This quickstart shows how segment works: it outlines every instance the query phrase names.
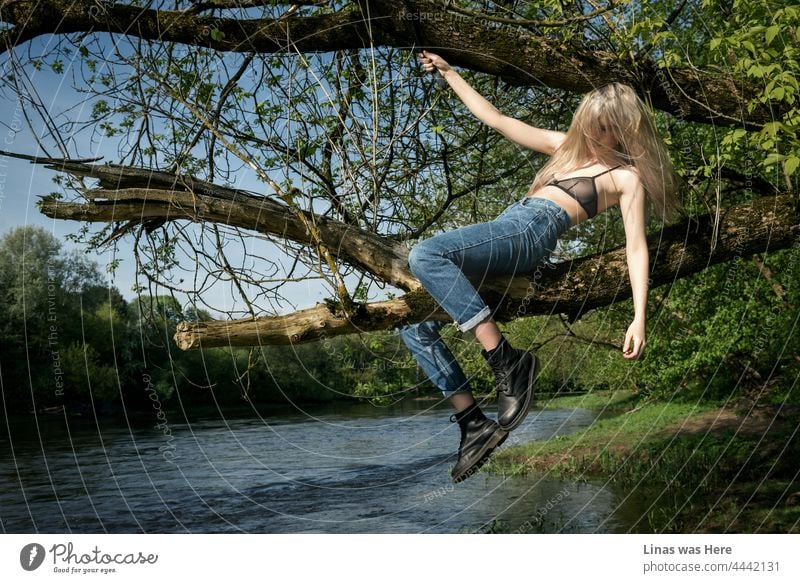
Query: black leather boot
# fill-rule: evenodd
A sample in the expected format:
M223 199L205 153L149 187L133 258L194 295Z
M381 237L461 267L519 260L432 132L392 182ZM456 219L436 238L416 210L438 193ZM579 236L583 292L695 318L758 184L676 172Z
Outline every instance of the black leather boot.
M487 461L494 449L504 442L509 434L500 428L496 422L485 417L485 416L476 403L471 408L451 416L451 421L458 422L461 432L461 439L458 454L458 459L451 473L453 482L458 483L473 475Z
M495 374L496 382L498 410L498 424L504 431L511 431L520 425L527 415L529 406L533 395L533 387L538 369L538 362L535 356L530 352L513 348L503 337L500 343L495 349L488 351L482 350L482 354L486 359Z

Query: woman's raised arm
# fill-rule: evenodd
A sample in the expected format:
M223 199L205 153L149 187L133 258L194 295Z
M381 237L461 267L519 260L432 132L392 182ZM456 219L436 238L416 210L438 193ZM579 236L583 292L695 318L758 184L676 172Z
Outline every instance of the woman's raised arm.
M626 333L623 345L624 358L635 359L641 355L646 344L646 311L649 282L649 252L646 237L646 195L638 174L628 170L621 178L621 188L620 205L626 238L626 255L634 307L634 318Z
M522 146L551 156L564 140L565 134L561 132L537 128L521 121L504 115L500 111L473 88L440 56L424 50L420 57L424 69L428 72L438 71L470 111L481 121L497 131L509 140Z

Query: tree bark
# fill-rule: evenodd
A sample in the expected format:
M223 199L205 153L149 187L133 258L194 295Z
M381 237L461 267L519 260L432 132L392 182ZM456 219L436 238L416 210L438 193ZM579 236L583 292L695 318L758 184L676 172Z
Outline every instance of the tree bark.
M629 58L585 46L579 42L563 43L537 35L522 26L503 24L449 10L441 0L360 0L358 9L351 5L331 14L270 19L244 19L204 16L192 11L156 10L94 0L0 0L0 20L16 26L2 34L0 52L40 35L84 32L122 34L160 42L173 42L235 52L275 53L288 51L325 52L372 47L418 48L422 45L440 52L454 64L500 77L513 84L526 86L543 85L580 93L612 81L625 82L650 95L654 106L686 120L726 125L740 124L753 129L775 118L774 104L763 104L750 111L744 106L760 93L759 88L716 71L659 68L645 57Z

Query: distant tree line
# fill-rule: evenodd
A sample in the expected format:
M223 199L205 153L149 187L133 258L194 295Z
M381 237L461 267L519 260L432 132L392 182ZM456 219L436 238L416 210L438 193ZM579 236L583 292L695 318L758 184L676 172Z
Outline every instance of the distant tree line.
M132 409L149 408L156 398L161 406L186 406L210 404L318 402L368 397L392 402L410 394L430 393L399 336L390 332L331 339L317 344L258 348L218 348L184 352L176 349L172 339L177 321L211 318L209 314L183 308L176 298L169 296L141 296L128 302L116 287L107 284L98 266L79 251L64 251L60 242L42 227L17 227L0 238L0 373L4 403L10 413L57 410L82 411L88 408Z
M331 338L310 344L248 348L217 348L183 352L175 348L172 338L178 321L210 319L210 314L183 307L173 296L142 296L130 301L106 282L97 265L77 251L65 251L57 239L40 227L18 227L0 237L0 379L6 412L113 410L135 410L159 407L188 407L204 405L286 404L366 399L383 406L411 396L438 397L438 392L417 366L398 334L390 331ZM800 246L765 255L743 256L651 292L648 319L648 344L644 359L632 363L624 360L617 349L632 309L629 300L593 311L574 324L559 316L523 318L504 326L507 337L536 351L543 365L537 388L540 399L558 392L624 388L655 399L729 400L744 397L775 402L799 401L795 384L800 376L800 335L797 330L800 304ZM488 392L493 380L475 341L447 325L441 333L463 367L474 391Z

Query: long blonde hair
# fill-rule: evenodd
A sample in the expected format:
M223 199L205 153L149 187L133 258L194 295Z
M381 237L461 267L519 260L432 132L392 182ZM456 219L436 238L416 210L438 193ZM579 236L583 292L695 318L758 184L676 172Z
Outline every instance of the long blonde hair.
M655 213L663 222L671 222L679 216L682 206L677 195L677 179L671 158L663 141L657 133L651 112L630 86L615 82L602 86L586 94L575 112L564 142L536 175L531 191L537 190L558 175L569 172L586 165L596 157L599 162L612 166L619 164L631 165L635 167ZM602 124L609 126L618 144L618 149L608 148L597 140Z

